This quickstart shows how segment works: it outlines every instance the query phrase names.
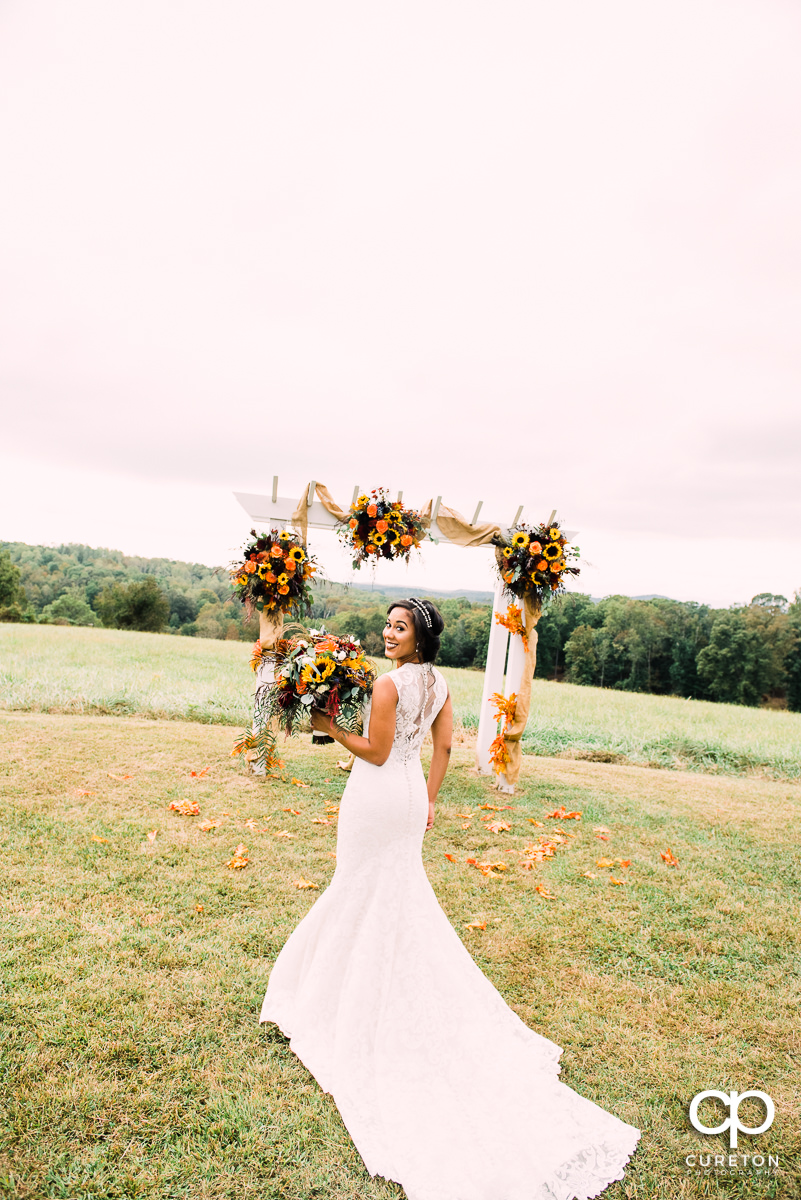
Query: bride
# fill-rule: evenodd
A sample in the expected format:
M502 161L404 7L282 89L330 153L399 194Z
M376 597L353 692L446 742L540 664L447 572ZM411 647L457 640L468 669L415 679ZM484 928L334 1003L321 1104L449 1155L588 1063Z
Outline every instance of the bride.
M452 707L445 678L433 665L444 623L432 602L414 598L390 606L384 631L385 652L396 668L377 679L361 736L342 730L321 714L313 714L312 727L335 738L357 758L341 799L335 872L330 884L287 940L272 970L259 1021L277 1023L297 1055L333 1099L369 1172L402 1184L409 1200L588 1200L622 1177L641 1132L579 1095L558 1079L561 1048L523 1024L480 970L440 908L422 865L423 834L433 826L436 795L446 772L451 747ZM430 729L434 746L427 783L420 762L421 743Z

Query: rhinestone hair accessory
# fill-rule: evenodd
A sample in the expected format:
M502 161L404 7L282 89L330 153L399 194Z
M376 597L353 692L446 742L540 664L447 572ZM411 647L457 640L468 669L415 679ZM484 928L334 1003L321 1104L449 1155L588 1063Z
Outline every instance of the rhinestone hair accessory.
M422 602L415 598L411 598L410 603L414 606L417 611L421 613L425 621L427 629L431 630L431 618L429 612Z

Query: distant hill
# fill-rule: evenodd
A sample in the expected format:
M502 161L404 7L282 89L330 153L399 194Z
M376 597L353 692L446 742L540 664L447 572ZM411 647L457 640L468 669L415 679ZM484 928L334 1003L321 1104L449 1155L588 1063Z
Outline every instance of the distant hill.
M407 597L411 595L420 594L434 598L450 599L465 598L472 603L487 604L493 601L493 592L467 589L444 590L414 586L401 587L384 585L376 586L372 584L353 582L348 582L340 585L366 591L371 591L391 597Z

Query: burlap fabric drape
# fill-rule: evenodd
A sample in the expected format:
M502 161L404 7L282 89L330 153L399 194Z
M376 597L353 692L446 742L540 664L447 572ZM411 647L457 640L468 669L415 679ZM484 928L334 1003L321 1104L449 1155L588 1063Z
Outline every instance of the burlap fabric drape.
M499 776L499 782L512 786L516 784L520 771L522 759L522 751L521 740L527 724L530 708L532 682L536 664L536 649L538 637L536 625L542 615L540 602L527 596L523 600L523 618L528 644L521 681L516 694L515 715L504 734L504 740L509 757L505 772Z
M291 518L291 522L301 535L303 541L307 541L308 527L308 494L311 484L311 480L304 490ZM342 509L334 500L326 486L321 483L315 483L315 494L329 513L341 521L347 519L349 510Z

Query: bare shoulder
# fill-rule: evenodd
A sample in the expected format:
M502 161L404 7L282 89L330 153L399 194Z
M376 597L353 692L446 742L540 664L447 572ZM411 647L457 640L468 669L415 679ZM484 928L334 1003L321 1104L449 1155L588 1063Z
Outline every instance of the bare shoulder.
M397 687L389 672L378 677L373 687L373 701L378 700L381 702L397 704L398 694Z

